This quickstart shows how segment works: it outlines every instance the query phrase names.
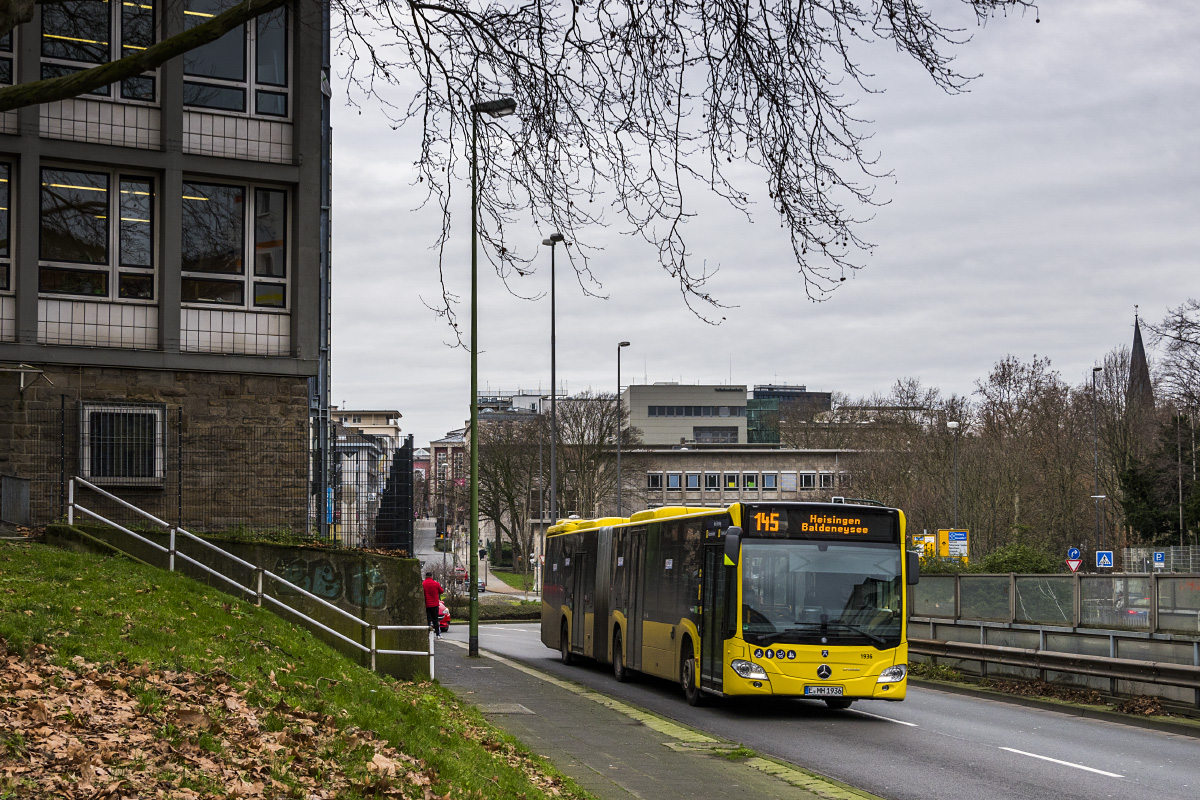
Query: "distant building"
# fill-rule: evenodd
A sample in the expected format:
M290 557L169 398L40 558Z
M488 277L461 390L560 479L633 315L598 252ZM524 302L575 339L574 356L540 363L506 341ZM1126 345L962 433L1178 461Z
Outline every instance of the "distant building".
M722 444L744 444L748 442L746 412L747 394L745 385L683 385L676 383L629 385L621 396L628 413L628 426L639 429L643 444L669 446L689 443Z

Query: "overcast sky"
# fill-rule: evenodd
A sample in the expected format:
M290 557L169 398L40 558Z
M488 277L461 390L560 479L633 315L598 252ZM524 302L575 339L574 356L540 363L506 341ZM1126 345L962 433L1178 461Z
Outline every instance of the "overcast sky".
M706 325L690 313L651 249L612 230L593 264L608 299L585 297L560 254L558 265L558 379L565 391L616 389L616 342L631 340L622 357L622 382L788 383L857 396L886 391L900 377L916 377L946 393L968 393L1000 358L1044 356L1070 383L1081 383L1108 350L1131 342L1134 304L1150 322L1200 291L1200 19L1194 3L1177 0L1074 0L1044 4L1040 14L993 20L958 51L960 72L982 74L966 95L946 96L913 65L878 48L864 55L886 93L861 102L859 115L871 119L882 166L895 172L878 190L889 202L860 233L878 246L866 265L822 304L807 300L786 237L769 205L760 203L752 223L697 192L689 200L696 217L687 231L693 259L721 268L707 288L730 307L721 326ZM421 195L412 188L414 150L374 112L346 109L334 95L333 403L349 408L400 409L403 429L422 445L463 424L469 413L469 355L446 346L451 332L421 302L438 297L435 213L413 211ZM514 298L493 274L481 271L480 389L549 391L549 301ZM449 253L452 290L469 293L468 219L463 215L455 232L463 244ZM516 285L531 295L549 287L548 247L536 272ZM746 172L742 187L756 189L762 177ZM530 244L544 236L531 228Z

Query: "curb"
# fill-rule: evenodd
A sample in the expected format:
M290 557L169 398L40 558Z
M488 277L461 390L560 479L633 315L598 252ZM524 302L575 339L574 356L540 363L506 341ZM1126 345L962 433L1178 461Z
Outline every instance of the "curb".
M1130 715L1111 710L1090 706L1077 705L1061 701L1013 695L973 686L915 678L909 675L910 683L929 689L952 694L970 696L1082 717L1192 737L1200 739L1200 724L1191 724L1159 717Z
M707 755L740 746L738 743L708 734L655 713L605 695L598 691L574 682L551 675L519 662L482 650L480 655L622 714L671 739L663 744L677 752L689 752ZM741 762L743 766L765 773L827 800L884 800L877 796L783 761L760 755L756 755ZM449 644L466 650L467 643L450 640Z

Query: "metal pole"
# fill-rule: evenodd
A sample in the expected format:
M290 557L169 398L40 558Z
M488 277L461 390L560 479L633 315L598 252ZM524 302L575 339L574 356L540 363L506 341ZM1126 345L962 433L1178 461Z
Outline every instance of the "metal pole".
M621 342L617 348L617 375L616 398L617 402L616 427L616 460L617 502L617 516L623 516L622 491L621 450L622 426L621 369L621 349L629 343Z
M539 440L539 512L540 546L538 562L538 590L541 594L544 579L543 563L546 546L545 499L543 452L544 441Z
M956 427L954 431L954 526L957 530L959 526L958 506L959 502L958 451L959 429Z
M1097 401L1097 378L1102 369L1101 367L1094 367L1092 373L1093 378L1092 383L1093 426L1094 452L1094 493L1096 506L1095 521L1095 548L1097 552L1101 549L1100 535L1100 510L1098 466L1098 424Z
M556 306L555 283L555 257L557 241L551 238L551 290L550 294L551 300L551 396L550 400L551 418L550 461L550 522L552 526L556 524L558 519L557 494L556 445L557 434L556 411L556 341L555 320Z
M472 108L471 113L471 326L470 349L470 427L469 437L470 457L470 502L469 535L470 547L469 628L468 655L475 658L479 656L478 627L478 575L479 571L478 554L478 457L477 344L477 112Z

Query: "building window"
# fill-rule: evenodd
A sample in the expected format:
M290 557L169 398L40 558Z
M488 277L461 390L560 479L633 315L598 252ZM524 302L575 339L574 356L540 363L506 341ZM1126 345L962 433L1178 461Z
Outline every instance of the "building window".
M745 416L745 407L713 406L648 406L648 416L655 417L710 417L715 416L726 417L733 416L737 417Z
M287 8L278 8L228 32L218 40L194 49L184 55L184 105L223 111L281 117L289 116L289 65ZM185 0L185 24L190 28L204 23L235 5L231 0Z
M287 306L287 194L284 190L238 185L226 185L184 181L182 210L183 218L181 264L182 271L181 300L186 302L284 310ZM248 219L254 221L251 236L247 233ZM253 263L252 275L244 266L247 262Z
M762 473L762 489L765 491L776 491L778 488L778 476L774 473Z
M154 0L125 0L119 3L106 0L68 0L61 2L42 4L41 77L46 79L70 75L147 49L156 42L156 12ZM106 85L93 90L88 94L112 98L117 91L121 99L151 102L156 101L156 73L152 71L122 81L119 85ZM11 83L11 60L9 68Z
M734 444L738 443L738 428L734 426L724 427L694 426L693 431L694 442L701 443Z
M724 473L723 486L726 491L737 491L739 487L739 477L737 473Z
M11 173L11 164L4 162L0 162L0 291L9 291L13 288L11 274L10 225ZM12 38L10 33L7 38Z
M815 488L816 482L816 474L810 472L798 473L798 490L811 490Z
M842 472L838 474L838 481L839 487L844 489L852 487L852 476L850 473Z
M96 171L46 167L41 170L40 249L39 292L112 300L153 301L155 256L154 182L150 177ZM109 224L114 215L118 224Z
M163 486L165 471L165 407L157 405L94 403L81 403L81 442L80 473L83 478L98 485L113 486Z
M704 485L705 491L719 491L721 486L719 473L706 473L704 476Z
M820 489L834 489L834 473L820 473Z
M666 478L666 488L671 491L679 491L682 487L682 475L678 473L667 473Z
M663 473L647 473L647 489L655 491L663 489Z
M701 477L699 473L688 473L686 476L686 491L700 491L700 481Z
M758 474L756 473L744 473L742 477L742 489L749 491L757 491L759 487Z
M14 74L13 65L14 61L13 48L13 35L10 29L4 36L0 37L0 84L11 85L14 79Z

